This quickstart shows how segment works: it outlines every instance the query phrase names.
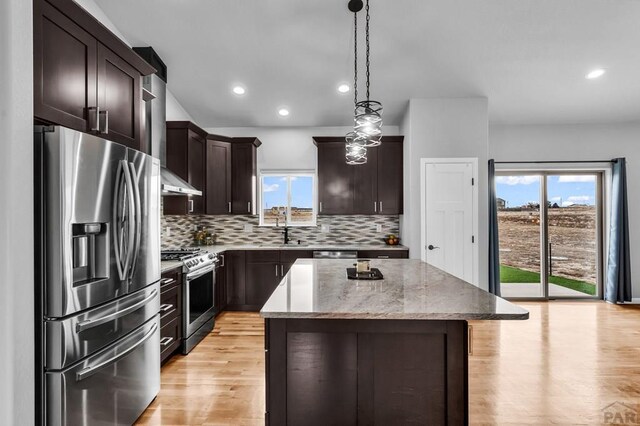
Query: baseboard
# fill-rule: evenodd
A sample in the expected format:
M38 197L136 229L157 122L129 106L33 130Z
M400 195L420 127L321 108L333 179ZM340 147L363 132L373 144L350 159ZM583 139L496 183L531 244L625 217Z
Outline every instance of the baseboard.
M626 302L626 304L640 304L640 298L632 298L632 301L630 302Z

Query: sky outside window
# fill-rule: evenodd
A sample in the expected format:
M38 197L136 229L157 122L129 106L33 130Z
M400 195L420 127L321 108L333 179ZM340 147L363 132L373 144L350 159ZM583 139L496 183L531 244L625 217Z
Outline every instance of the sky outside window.
M547 189L548 199L552 204L556 203L560 206L566 207L573 205L595 205L596 175L555 175L548 177ZM510 176L496 176L496 186L497 196L506 201L506 207L517 207L532 203L539 203L539 190L540 176L532 175L514 175Z

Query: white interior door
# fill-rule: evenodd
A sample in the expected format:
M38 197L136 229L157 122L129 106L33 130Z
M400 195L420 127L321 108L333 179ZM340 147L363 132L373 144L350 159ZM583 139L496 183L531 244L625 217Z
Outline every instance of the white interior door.
M449 162L442 160L424 160L423 165L424 169L423 178L424 197L422 234L423 248L423 260L443 270L468 282L475 283L474 247L475 243L474 229L475 161L463 159Z

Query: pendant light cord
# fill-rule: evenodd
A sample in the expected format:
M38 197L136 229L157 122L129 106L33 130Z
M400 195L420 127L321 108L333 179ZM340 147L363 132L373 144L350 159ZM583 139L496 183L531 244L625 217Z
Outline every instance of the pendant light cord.
M357 34L357 14L358 13L354 12L354 108L358 101L357 82L358 69L357 65L358 63Z
M367 101L369 101L370 95L370 54L369 31L370 18L369 9L369 0L366 0L366 22L365 26L366 44L366 95Z

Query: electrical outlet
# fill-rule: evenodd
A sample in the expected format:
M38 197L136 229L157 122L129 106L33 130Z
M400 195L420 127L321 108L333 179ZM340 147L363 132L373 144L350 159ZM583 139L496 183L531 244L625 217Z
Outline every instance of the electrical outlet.
M165 235L166 237L170 237L171 235L171 227L167 226L165 229Z
M376 232L378 233L382 233L383 231L382 225L381 224L377 224L376 227Z
M244 224L244 232L253 232L253 225L251 224Z

